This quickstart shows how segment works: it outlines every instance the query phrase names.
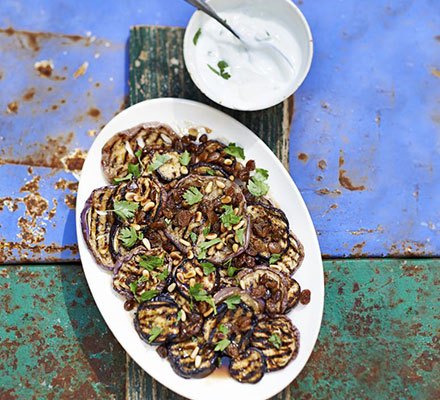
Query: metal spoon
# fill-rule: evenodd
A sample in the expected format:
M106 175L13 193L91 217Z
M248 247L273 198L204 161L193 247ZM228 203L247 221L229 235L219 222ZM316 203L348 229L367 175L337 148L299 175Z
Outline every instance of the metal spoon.
M258 45L249 43L241 38L237 32L224 20L220 17L210 5L206 3L202 0L184 0L188 3L192 5L209 16L213 18L223 26L235 36L246 48L259 47L263 46L268 48L274 51L283 58L293 71L294 67L289 58L282 53L277 47L272 44L265 41L259 41Z

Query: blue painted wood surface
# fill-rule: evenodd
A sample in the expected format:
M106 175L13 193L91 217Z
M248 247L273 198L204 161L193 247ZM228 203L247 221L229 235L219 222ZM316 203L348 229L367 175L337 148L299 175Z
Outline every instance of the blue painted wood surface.
M355 0L306 0L297 2L310 23L315 42L315 56L310 74L295 96L295 113L291 138L291 173L306 201L317 229L322 250L326 256L393 255L440 255L440 212L434 201L440 190L439 92L440 78L440 2L432 0L400 0L359 2ZM193 10L181 0L135 2L131 1L32 1L32 7L20 1L4 0L0 4L0 150L0 198L9 205L7 198L22 199L26 193L20 192L24 181L33 179L26 167L35 166L33 174L42 174L40 195L48 202L48 208L34 218L36 227L48 229L43 241L38 243L38 234L25 244L21 237L20 217L32 220L33 216L25 214L26 206L21 203L13 214L6 206L0 212L0 254L5 262L77 259L72 211L65 203L67 188L63 197L54 184L61 178L73 181L72 169L92 142L94 133L124 106L124 96L128 93L126 44L130 25L149 24L185 26ZM50 78L35 69L35 62L52 59L53 69ZM48 220L53 197L59 199L55 218ZM83 75L73 76L86 61L88 66ZM25 249L38 245L40 251ZM20 30L44 33L31 34Z

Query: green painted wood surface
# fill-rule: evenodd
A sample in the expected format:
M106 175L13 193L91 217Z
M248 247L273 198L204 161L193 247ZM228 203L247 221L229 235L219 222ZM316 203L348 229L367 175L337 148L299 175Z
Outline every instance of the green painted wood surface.
M323 323L318 342L308 363L297 379L277 399L394 399L429 400L440 399L440 260L337 260L324 262L326 281L325 309ZM57 266L0 266L0 400L19 399L182 399L146 375L126 355L108 330L95 305L84 278L81 266L77 264Z
M198 90L191 80L184 65L182 46L183 42L184 29L180 28L149 26L136 26L131 29L129 43L129 62L130 106L144 100L159 97L173 97L191 99L211 105L227 113L242 122L263 139L280 159L287 169L289 165L288 153L290 128L294 110L293 97L276 106L263 111L247 112L234 111L220 106L211 101Z

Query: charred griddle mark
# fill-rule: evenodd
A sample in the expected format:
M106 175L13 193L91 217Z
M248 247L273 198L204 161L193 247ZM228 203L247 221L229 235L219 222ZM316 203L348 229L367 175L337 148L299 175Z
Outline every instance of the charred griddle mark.
M305 163L308 161L309 157L306 153L299 153L297 157L299 158L297 159Z
M342 151L339 157L339 182L341 186L348 190L353 191L361 191L365 190L365 186L363 185L355 186L351 181L345 174L346 174L347 170L340 168L344 165L344 161L343 154Z

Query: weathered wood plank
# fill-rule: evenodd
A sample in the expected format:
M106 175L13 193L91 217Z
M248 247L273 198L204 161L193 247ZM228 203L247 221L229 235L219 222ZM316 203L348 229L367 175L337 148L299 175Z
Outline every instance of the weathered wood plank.
M2 305L0 309L0 400L25 399L123 399L125 394L125 353L109 331L94 303L85 280L81 265L65 265L61 266L0 266L0 300Z
M326 278L326 299L323 323L318 342L306 367L289 388L275 398L279 400L296 399L436 399L440 398L440 290L440 260L339 260L324 262ZM139 368L128 358L106 327L94 303L83 276L81 265L0 267L0 276L0 393L0 399L49 399L53 398L98 399L183 399L156 382Z

